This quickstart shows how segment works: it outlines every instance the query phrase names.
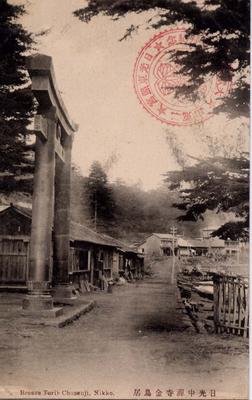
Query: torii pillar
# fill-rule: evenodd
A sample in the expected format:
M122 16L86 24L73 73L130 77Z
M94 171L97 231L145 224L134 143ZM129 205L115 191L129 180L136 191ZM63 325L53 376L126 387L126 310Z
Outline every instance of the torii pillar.
M71 156L72 143L74 133L77 129L77 125L73 123L69 117L57 88L51 57L45 55L37 54L28 58L28 69L32 84L32 90L38 102L38 113L35 117L34 128L36 134L35 157L35 167L33 193L32 218L28 279L28 294L23 302L23 309L28 313L42 315L55 315L55 310L53 306L52 283L55 283L54 295L64 303L64 299L73 300L72 288L69 279L69 246L70 224ZM53 272L52 269L52 246L53 248ZM52 244L52 232L53 234L53 247Z

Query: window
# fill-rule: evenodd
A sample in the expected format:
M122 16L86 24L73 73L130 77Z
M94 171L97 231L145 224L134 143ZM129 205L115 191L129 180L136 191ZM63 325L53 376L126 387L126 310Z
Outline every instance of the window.
M90 270L90 266L91 256L90 250L84 249L73 248L71 252L71 272L88 271Z
M88 250L79 250L79 270L89 270L89 254Z
M99 252L98 258L98 262L99 261L103 262L104 260L104 253L101 249Z

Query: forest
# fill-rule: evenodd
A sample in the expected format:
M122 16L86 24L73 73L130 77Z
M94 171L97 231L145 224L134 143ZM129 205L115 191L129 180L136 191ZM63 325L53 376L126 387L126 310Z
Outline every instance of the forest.
M210 225L217 228L221 225L226 223L229 219L234 219L235 215L233 212L221 212L217 215L215 210L205 210L204 217L194 220L183 220L181 217L181 210L177 205L180 201L180 192L178 188L174 189L170 189L167 181L167 177L164 177L164 184L157 188L147 191L142 188L139 184L129 185L119 179L114 182L110 182L100 163L96 161L91 166L89 176L84 177L76 166L73 167L72 174L72 194L71 201L72 217L76 222L80 222L100 231L128 241L132 243L140 241L153 232L170 232L171 226L176 226L179 234L188 237L199 237L201 234L201 229Z

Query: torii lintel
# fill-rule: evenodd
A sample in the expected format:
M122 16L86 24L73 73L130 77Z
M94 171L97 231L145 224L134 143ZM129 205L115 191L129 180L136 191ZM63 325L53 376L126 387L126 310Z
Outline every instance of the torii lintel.
M41 107L46 109L52 107L52 106L56 108L56 112L60 123L66 134L70 136L72 133L76 132L78 128L77 124L73 122L69 116L61 96L57 87L57 85L53 66L52 57L42 54L37 54L27 57L27 68L32 81L32 90Z

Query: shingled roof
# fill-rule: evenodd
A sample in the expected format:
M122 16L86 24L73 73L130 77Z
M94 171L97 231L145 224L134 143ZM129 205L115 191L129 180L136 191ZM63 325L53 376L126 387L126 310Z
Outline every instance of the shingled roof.
M172 239L173 237L173 235L169 233L154 233L152 234L158 237L158 238L166 240L164 239Z
M122 248L128 246L107 235L102 234L95 231L89 228L84 225L71 221L70 224L70 240L77 241L83 241L95 244L117 248ZM6 213L10 210L12 210L19 214L23 215L30 220L32 219L32 209L28 207L23 207L16 205L10 204L12 205L7 205L0 208L0 214Z
M101 235L109 239L112 239L114 243L116 243L118 248L125 252L135 253L137 254L138 252L135 246L130 246L129 244L125 243L118 239L116 239L104 234Z
M10 205L4 205L0 206L0 213L3 214L9 211L9 210L13 210L20 214L21 214L30 219L32 218L32 209L28 207L22 207L18 205L15 205L11 203Z
M103 245L113 247L119 247L115 239L106 235L104 235L94 231L91 229L85 226L78 223L72 222L70 224L70 238L71 240L80 241L85 241L91 243Z
M212 238L210 239L189 239L189 244L190 242L191 247L206 248L212 247L213 248L224 248L225 246L225 241L218 238Z

